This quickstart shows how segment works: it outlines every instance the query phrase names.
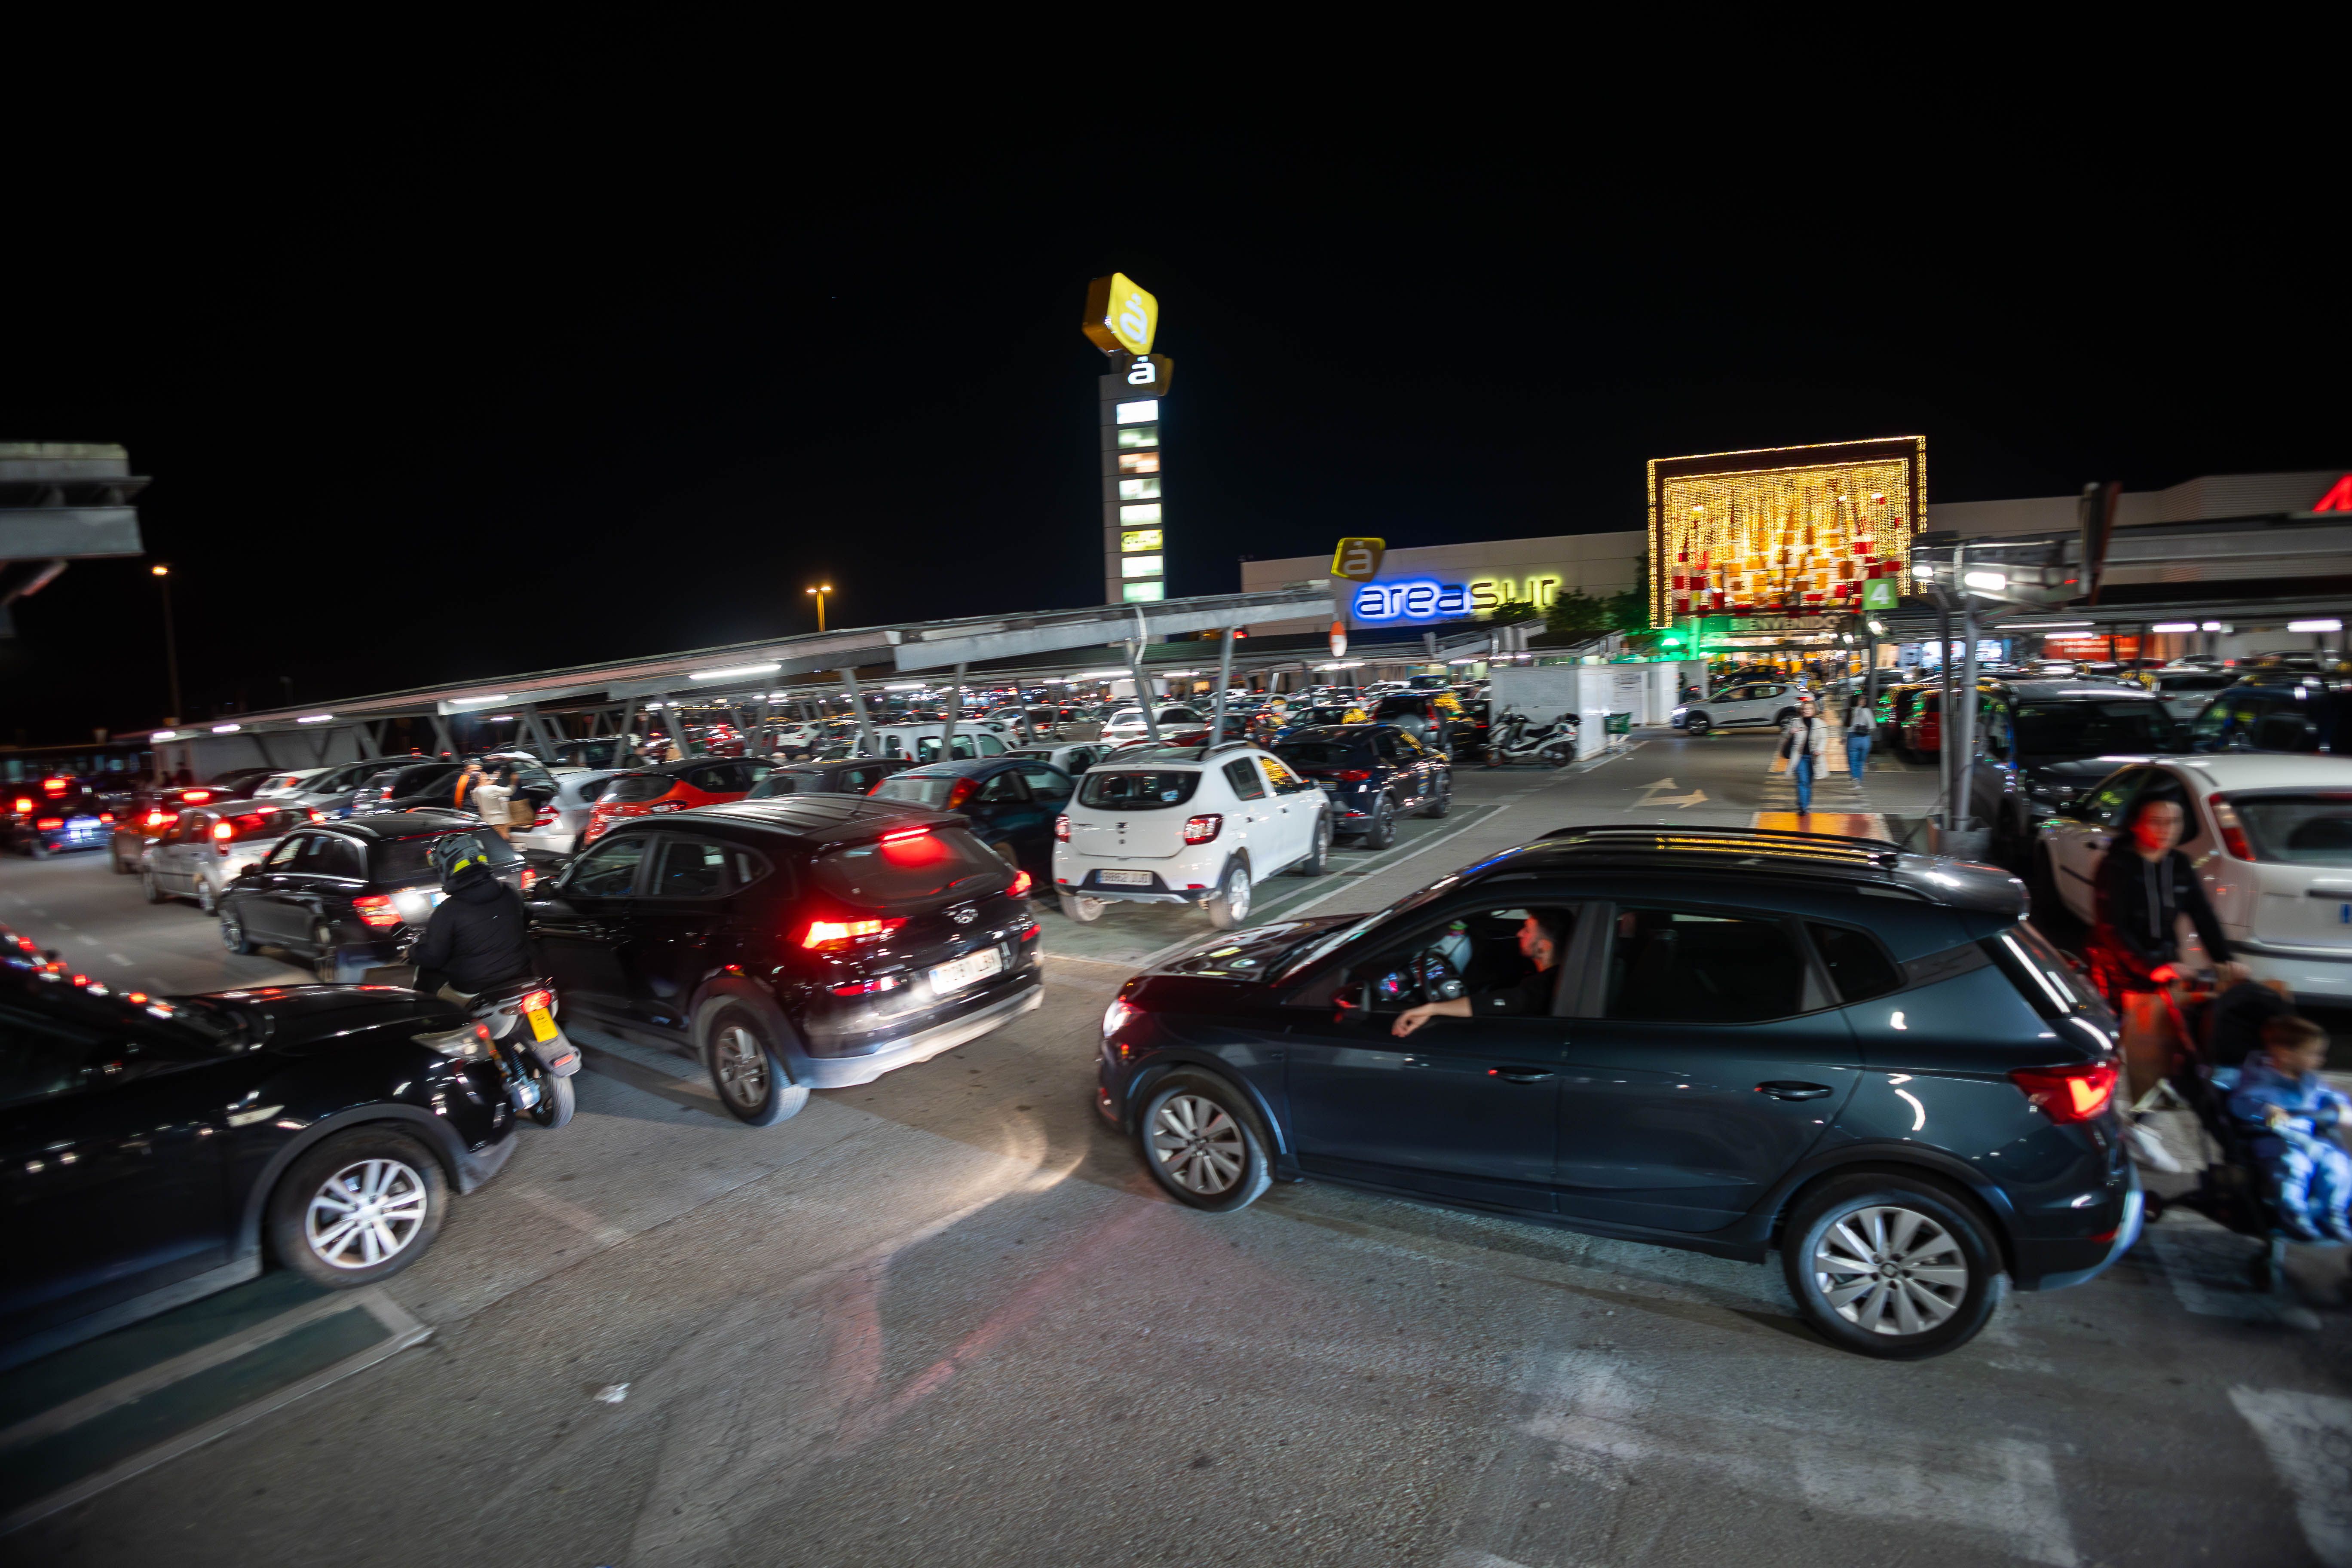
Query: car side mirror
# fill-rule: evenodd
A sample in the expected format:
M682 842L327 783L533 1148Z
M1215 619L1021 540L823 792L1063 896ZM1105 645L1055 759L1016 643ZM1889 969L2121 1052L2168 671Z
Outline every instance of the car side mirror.
M242 880L257 875L262 868L257 863L248 863L240 868L236 877L235 880Z

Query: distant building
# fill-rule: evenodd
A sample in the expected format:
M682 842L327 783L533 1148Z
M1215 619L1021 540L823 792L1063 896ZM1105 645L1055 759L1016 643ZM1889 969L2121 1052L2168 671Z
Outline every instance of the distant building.
M1360 593L1359 625L1433 627L1466 618L1511 600L1547 608L1560 593L1574 590L1597 597L1637 587L1645 533L1635 528L1630 531L1530 538L1476 543L1391 548L1368 594ZM1303 581L1327 581L1331 558L1328 555L1242 562L1241 592L1257 592ZM1321 631L1328 623L1302 619L1251 626L1252 637Z

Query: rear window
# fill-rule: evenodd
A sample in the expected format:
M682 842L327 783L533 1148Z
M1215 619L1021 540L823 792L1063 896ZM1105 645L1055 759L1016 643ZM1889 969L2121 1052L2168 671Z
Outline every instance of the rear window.
M2252 842L2254 852L2263 860L2333 867L2352 866L2352 793L2316 793L2301 795L2229 797Z
M278 837L309 821L308 814L285 810L265 810L222 816L219 821L230 826L229 841L241 842ZM221 837L215 831L216 840Z
M889 908L991 889L1009 882L1013 869L961 827L943 826L907 837L832 851L812 862L811 872L817 888L835 898L864 908Z
M437 834L409 837L380 843L371 851L372 879L380 883L404 883L438 879L428 858L429 848L439 840L457 835ZM470 834L494 866L509 865L520 858L520 852L494 833Z
M785 773L776 773L769 775L753 787L748 798L761 799L814 790L818 781L805 775Z
M2104 1005L2057 950L2029 923L2021 922L1994 937L1984 939L1979 944L2041 1016L2053 1019L2103 1010Z
M1277 754L1296 766L1306 768L1369 764L1374 759L1369 747L1360 744L1316 741L1286 742L1277 749Z
M898 773L881 781L871 792L877 798L902 801L934 808L943 808L960 774L934 774L917 772Z
M2118 699L2107 700L2087 700L2021 703L2015 710L2014 730L2019 749L2029 755L2042 757L2095 756L2108 753L2149 752L2172 753L2188 750L2188 735L2160 703L2150 700Z
M598 799L600 804L639 804L657 799L670 792L674 783L667 774L625 774L610 781Z
M1118 811L1134 811L1170 808L1191 801L1202 775L1194 770L1097 771L1087 773L1079 785L1078 799L1085 806Z

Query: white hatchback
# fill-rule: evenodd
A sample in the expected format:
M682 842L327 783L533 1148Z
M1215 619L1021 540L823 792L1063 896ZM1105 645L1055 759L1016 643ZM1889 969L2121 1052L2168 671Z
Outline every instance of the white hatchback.
M2352 758L2294 753L2243 753L2153 758L2120 768L2040 827L2035 875L2078 919L2092 920L2094 879L2139 798L2151 793L2185 803L2182 851L2195 867L2225 936L2257 979L2284 979L2303 1000L2340 1005L2352 1001Z
M1108 901L1198 904L1219 930L1244 924L1254 900L1253 885L1285 869L1317 877L1328 870L1333 830L1329 805L1322 792L1273 754L1244 742L1212 747L1163 747L1121 756L1087 771L1055 827L1053 874L1064 912L1080 922L1100 919Z
M1149 738L1149 731L1140 707L1124 707L1116 711L1103 728L1100 739L1120 742ZM1157 722L1163 733L1171 729L1193 727L1203 721L1201 715L1190 708L1180 705L1169 705L1157 709Z

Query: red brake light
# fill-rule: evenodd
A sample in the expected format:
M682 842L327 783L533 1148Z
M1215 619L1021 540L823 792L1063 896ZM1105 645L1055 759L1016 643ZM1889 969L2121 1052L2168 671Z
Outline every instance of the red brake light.
M1188 818L1183 828L1184 843L1195 845L1212 842L1218 837L1222 827L1222 814L1204 814Z
M2009 1075L2033 1105L2056 1123L2066 1124L2090 1121L2105 1111L2112 1100L2118 1076L2115 1065L2101 1063L2074 1067L2015 1069Z
M14 810L18 813L29 813L33 807L33 802L27 797L17 797L14 803Z
M211 792L205 790L188 790L183 797L187 804L202 804L211 799Z
M143 824L146 828L154 829L168 826L173 820L172 815L165 812L158 810L150 812Z
M372 928L382 929L400 924L403 919L388 895L362 895L354 900L355 910L363 923Z
M100 812L99 820L103 824L111 825L115 819L111 812Z
M61 828L64 825L62 817L37 818L36 825L37 829L49 830Z
M929 826L919 826L890 831L880 836L879 842L887 843L921 837L930 832Z
M213 830L213 836L215 840L226 842L233 837L236 828L230 822L223 821L215 824Z
M1373 776L1369 770L1349 769L1339 771L1328 775L1337 780L1353 783L1368 781Z
M962 777L958 779L951 788L944 808L951 811L961 807L976 790L975 781L969 777Z
M801 943L808 950L835 950L846 948L856 942L869 941L885 936L907 923L903 917L844 921L812 921Z
M1012 896L1022 897L1027 896L1033 885L1033 879L1025 870L1017 870L1013 882L1008 891Z
M43 780L43 788L46 794L54 795L65 793L68 781L62 777L52 777Z
M2252 849L2237 813L2226 799L2216 796L2211 805L2219 835L2227 854L2236 859L2252 862L2259 858Z

